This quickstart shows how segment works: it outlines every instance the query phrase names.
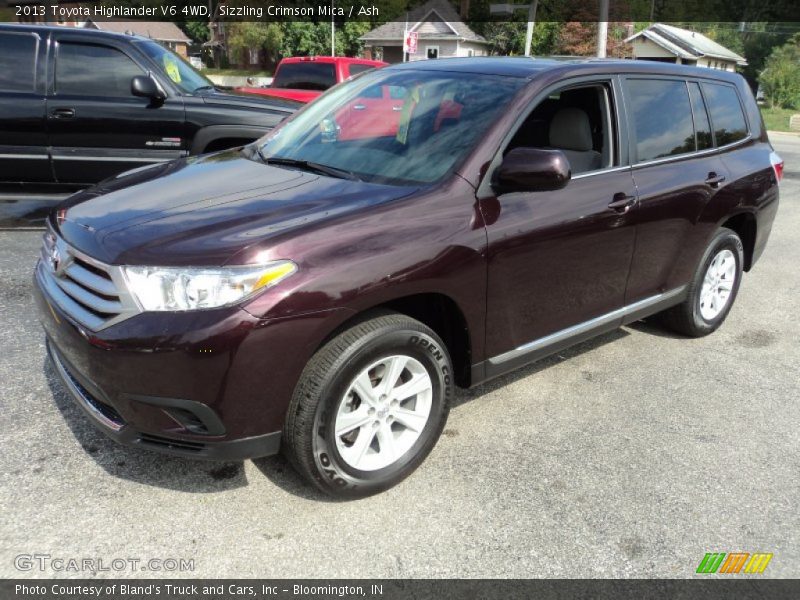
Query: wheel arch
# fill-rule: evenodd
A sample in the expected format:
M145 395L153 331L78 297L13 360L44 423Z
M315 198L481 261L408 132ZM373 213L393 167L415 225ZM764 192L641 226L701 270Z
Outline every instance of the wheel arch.
M460 387L465 388L470 387L472 355L472 340L468 322L462 309L452 297L438 292L412 294L399 297L363 308L354 313L327 335L318 346L321 347L338 334L360 322L374 317L382 313L400 313L417 320L431 328L444 342L452 361L455 377L455 383Z
M757 232L757 221L755 215L749 212L741 212L728 217L719 226L730 229L738 235L742 242L744 253L744 258L743 271L749 271L752 266Z
M224 149L222 145L227 139L232 142L230 147L243 143L249 143L261 137L269 132L270 128L263 127L228 125L212 125L201 128L195 135L191 143L190 154L195 155L205 153L211 151Z

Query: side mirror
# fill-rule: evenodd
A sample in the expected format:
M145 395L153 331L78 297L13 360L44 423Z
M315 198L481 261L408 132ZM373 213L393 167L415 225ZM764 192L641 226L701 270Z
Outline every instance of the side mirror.
M559 150L518 147L507 153L502 162L493 175L492 185L497 193L547 191L551 191L561 189L566 186L571 177L571 172L569 162L564 153Z
M163 91L159 88L157 84L153 78L149 76L140 75L132 78L131 83L131 93L135 96L147 98L156 101L164 100L166 96Z

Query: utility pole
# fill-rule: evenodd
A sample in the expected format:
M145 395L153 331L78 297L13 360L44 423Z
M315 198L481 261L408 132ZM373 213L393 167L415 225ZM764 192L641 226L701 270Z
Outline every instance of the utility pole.
M609 6L609 0L600 0L600 11L598 23L597 56L604 59L607 55L608 18Z
M334 9L334 0L331 0L331 56L334 57L335 55L335 31L334 12L333 7Z
M530 56L531 52L532 38L533 30L535 25L536 15L538 4L538 0L533 0L529 7L527 29L526 29L525 52L525 56Z

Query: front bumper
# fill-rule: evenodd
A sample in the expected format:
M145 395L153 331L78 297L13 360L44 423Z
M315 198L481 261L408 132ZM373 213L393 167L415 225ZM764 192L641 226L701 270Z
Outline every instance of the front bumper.
M47 352L55 371L76 402L87 414L93 424L101 431L118 443L129 446L138 446L173 455L216 460L239 460L275 454L280 450L281 431L244 439L224 441L205 441L200 438L190 439L183 437L154 435L139 431L125 421L115 408L102 400L94 385L74 370L54 347L49 337L46 342Z
M297 315L290 318L269 320L259 319L238 307L179 313L142 313L97 331L88 330L70 317L46 291L48 273L40 263L34 273L34 297L54 368L68 390L99 429L120 443L191 457L230 460L264 456L277 453L286 412L297 381L305 365L331 327L344 317L336 310Z

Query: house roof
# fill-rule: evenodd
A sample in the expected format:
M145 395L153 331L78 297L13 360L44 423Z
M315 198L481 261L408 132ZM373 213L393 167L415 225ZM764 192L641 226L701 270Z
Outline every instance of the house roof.
M700 33L661 23L652 25L640 32L626 39L625 42L630 42L640 37L645 37L671 53L683 59L696 59L702 57L709 57L734 62L740 65L747 65L745 58Z
M151 21L127 21L123 22L113 21L105 21L101 20L95 21L90 19L86 21L86 26L95 28L104 31L119 33L130 33L150 38L157 41L178 42L190 43L191 41L173 22Z
M484 38L476 33L463 22L454 8L447 0L430 0L424 4L409 12L407 21L394 21L388 22L372 30L359 38L364 41L382 40L403 42L407 24L409 32L417 30L425 23L432 23L441 24L437 31L419 31L419 39L449 39L487 44L489 43Z

